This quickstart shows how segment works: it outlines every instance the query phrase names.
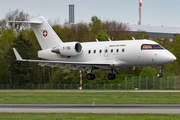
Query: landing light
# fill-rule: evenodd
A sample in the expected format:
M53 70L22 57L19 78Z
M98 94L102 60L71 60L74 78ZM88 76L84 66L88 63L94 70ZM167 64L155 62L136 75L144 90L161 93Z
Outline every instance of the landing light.
M113 67L115 65L113 64L109 64L109 66Z

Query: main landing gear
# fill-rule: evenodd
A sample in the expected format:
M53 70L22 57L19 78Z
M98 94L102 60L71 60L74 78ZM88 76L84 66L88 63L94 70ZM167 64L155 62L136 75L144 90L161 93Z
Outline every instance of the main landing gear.
M162 71L162 65L158 65L157 68L159 71L159 73L157 73L157 77L160 78L164 77L163 76Z
M111 73L108 74L107 77L109 80L114 80L116 78L116 74L115 73L113 73L117 71L115 69L111 69Z
M96 77L94 73L94 69L92 68L88 70L86 76L87 79L90 80L94 80ZM113 80L117 77L116 76L115 72L117 72L115 68L114 70L112 67L111 71L107 76L107 77L109 80Z
M97 77L94 76L96 75L92 73L87 73L86 78L89 80L93 80Z
M94 73L94 69L92 68L88 70L87 73L86 78L89 80L94 80L96 77Z

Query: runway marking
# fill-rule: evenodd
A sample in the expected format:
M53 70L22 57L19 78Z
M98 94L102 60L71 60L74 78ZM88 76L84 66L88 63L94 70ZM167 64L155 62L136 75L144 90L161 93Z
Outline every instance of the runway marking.
M127 104L121 105L94 105L84 104L86 105L80 104L38 104L0 104L0 112L15 113L92 113L111 114L180 114L180 105L178 104L173 104L169 105L161 104L150 105L146 104L141 104L125 105Z

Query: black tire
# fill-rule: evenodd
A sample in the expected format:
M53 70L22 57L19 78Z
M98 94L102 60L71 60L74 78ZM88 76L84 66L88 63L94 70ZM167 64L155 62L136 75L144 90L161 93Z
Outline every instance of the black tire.
M95 75L95 74L88 73L86 76L87 79L90 80L94 80L96 78Z
M96 74L91 74L91 80L94 80L96 78L95 75Z
M111 80L113 79L113 74L111 73L110 72L107 76L108 79Z
M112 74L112 79L113 81L116 77L116 74Z
M91 80L92 76L91 72L90 74L89 72L86 76L87 79L90 80Z
M158 78L162 78L163 76L163 74L162 73L158 73L157 76Z

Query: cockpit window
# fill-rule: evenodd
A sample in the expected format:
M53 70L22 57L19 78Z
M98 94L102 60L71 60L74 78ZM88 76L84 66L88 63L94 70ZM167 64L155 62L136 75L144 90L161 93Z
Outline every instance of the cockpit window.
M144 44L141 46L141 50L154 50L157 49L155 50L160 49L164 49L164 48L157 44Z

